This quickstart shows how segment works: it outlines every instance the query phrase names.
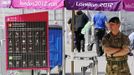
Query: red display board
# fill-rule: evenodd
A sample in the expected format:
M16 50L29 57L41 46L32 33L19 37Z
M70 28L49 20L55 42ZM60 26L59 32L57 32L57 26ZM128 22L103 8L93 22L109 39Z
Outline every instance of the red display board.
M27 69L31 70L40 69L45 69L45 70L49 69L49 59L48 36L48 13L46 12L41 12L39 13L26 14L20 15L10 16L6 17L6 50L7 60L6 62L7 66L7 70L16 70Z

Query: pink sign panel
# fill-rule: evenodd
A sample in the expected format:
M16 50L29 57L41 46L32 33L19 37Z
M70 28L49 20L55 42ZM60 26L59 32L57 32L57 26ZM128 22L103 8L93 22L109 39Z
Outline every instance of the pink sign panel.
M10 7L11 5L11 0L0 0L0 7Z
M134 11L134 0L123 0L123 9L127 11Z
M17 8L25 8L32 9L30 8L39 9L46 9L50 10L55 9L60 9L64 7L64 0L12 0L13 2L12 3L12 7Z

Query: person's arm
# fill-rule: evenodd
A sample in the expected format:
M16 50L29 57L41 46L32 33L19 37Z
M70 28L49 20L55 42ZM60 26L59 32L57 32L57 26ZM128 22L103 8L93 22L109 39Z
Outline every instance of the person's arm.
M112 55L116 57L119 56L123 56L128 54L129 52L129 47L127 46L125 47L124 47L118 52Z
M128 54L129 53L129 49L130 41L126 35L125 37L121 38L126 41L122 41L123 45L120 51L114 54L112 55L116 57L117 56L123 56Z
M104 51L104 52L106 55L110 55L115 53L121 50L121 48L114 48L110 46L110 41L108 39L109 33L108 35L103 37L102 42L102 47Z
M68 24L71 24L72 23L72 19L71 18L68 20Z
M114 54L122 50L120 49L122 48L118 48L106 47L104 45L103 50L104 48L104 53L106 53L108 55Z
M71 17L68 21L68 23L67 27L69 30L70 33L72 29L72 21Z

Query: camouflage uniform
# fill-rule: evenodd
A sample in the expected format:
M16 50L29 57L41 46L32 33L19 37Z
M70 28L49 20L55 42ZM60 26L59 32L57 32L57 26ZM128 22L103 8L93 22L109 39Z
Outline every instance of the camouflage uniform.
M107 64L106 67L106 75L131 75L130 72L127 61L128 58L127 55L118 57L109 57L106 55ZM127 36L120 32L117 36L114 36L110 33L112 32L108 33L103 39L102 42L102 46L105 47L120 48L122 48L124 46L129 46L129 40Z

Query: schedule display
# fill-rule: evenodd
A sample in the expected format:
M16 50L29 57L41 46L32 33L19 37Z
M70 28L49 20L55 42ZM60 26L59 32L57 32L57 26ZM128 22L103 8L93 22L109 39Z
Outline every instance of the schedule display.
M48 59L46 58L48 58L47 54L48 56L47 43L47 38L46 40L47 36L46 27L46 22L7 22L6 30L7 28L6 36L7 36L6 38L7 42L6 40L7 46L7 60L8 60L7 64L9 69L12 68L43 68L48 66Z

